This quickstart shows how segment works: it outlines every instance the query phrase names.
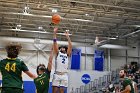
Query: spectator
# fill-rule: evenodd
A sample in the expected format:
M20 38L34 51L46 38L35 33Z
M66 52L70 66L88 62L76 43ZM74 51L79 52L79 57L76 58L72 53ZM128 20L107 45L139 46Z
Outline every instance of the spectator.
M134 93L134 89L132 83L130 79L126 77L127 73L127 71L123 69L121 71L120 69L119 77L120 75L121 83L121 89L120 89L115 92L120 93Z

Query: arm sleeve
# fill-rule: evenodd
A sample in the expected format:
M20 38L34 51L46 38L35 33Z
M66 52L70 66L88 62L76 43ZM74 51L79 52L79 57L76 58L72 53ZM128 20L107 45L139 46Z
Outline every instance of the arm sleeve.
M29 71L28 67L27 67L23 61L21 63L22 71Z

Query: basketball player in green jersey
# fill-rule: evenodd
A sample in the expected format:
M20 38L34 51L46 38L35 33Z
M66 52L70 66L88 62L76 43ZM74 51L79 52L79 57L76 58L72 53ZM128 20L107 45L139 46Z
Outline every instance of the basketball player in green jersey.
M22 60L17 58L20 51L22 47L21 45L16 43L11 43L13 44L8 44L10 45L6 46L7 57L9 57L0 61L0 69L2 76L2 89L1 93L23 93L23 89L22 88L23 84L22 77L22 71L28 75L28 76L32 78L36 78L36 76L31 73L28 69L27 67Z
M47 70L44 64L41 64L37 67L37 71L38 77L34 79L34 82L36 86L36 93L48 93L49 84L50 76L52 65L53 54L53 50L52 48L50 55Z
M118 92L117 90L116 93L135 93L134 90L131 80L127 77L127 70L126 72L123 68L122 70L120 70L119 74L121 81L121 88Z

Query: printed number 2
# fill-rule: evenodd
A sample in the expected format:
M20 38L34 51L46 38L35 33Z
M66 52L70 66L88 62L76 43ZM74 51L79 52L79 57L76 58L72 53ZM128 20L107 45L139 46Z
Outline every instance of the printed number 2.
M7 63L5 67L5 71L6 69L9 73L10 70L14 72L16 71L16 63L13 63L11 66L10 63Z
M64 65L65 63L65 59L63 57L62 62Z

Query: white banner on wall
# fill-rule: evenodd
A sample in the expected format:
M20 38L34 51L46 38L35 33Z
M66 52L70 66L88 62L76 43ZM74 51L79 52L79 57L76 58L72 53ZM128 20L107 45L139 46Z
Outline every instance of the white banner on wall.
M94 79L100 79L98 78L108 74L110 73L106 71L103 72L97 71L90 70L92 71L81 71L69 70L69 80L68 93L69 93L73 90L75 90L75 88L80 88L81 84L82 85L88 84L90 81L94 81Z

